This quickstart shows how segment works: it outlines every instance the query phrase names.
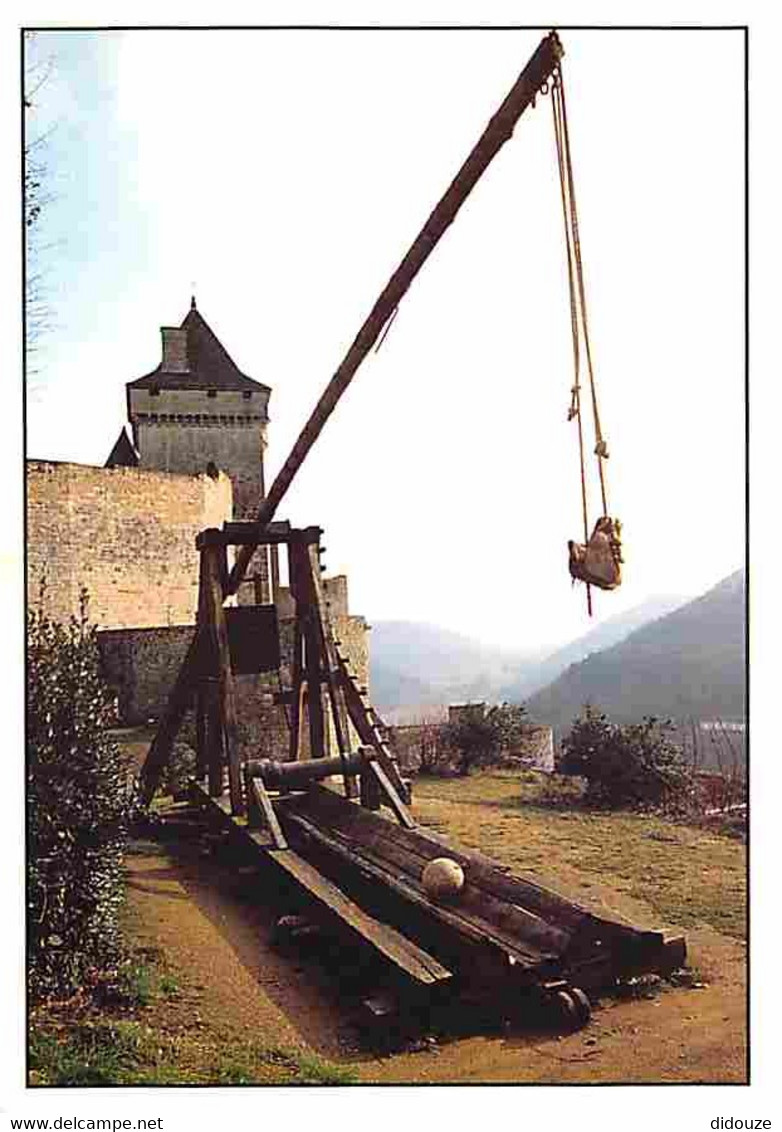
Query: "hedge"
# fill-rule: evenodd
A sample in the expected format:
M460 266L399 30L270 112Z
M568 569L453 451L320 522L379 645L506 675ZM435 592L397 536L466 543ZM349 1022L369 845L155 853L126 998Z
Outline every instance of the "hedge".
M127 771L115 743L107 735L114 718L113 695L101 677L95 630L87 623L86 596L82 595L81 616L61 625L36 609L28 617L27 750L28 859L28 984L31 1001L66 996L114 966L120 956L119 913L123 898L122 858L133 804Z

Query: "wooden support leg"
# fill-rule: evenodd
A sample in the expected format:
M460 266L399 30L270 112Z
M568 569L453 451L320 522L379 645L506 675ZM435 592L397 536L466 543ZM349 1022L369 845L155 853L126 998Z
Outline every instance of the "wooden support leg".
M208 763L207 736L207 704L203 684L201 684L196 694L196 779L201 782L206 778Z
M208 789L211 797L221 797L224 789L223 772L225 762L224 751L223 734L219 711L216 682L215 676L205 679L205 688L206 710L205 716L208 777Z
M381 794L379 784L370 766L372 752L369 748L365 756L362 750L364 756L363 765L359 778L360 788L360 804L365 808L372 810L379 810L381 806Z
M247 825L249 829L258 829L262 827L264 823L263 814L251 785L252 776L247 764L245 762L243 770L246 804Z
M290 761L296 761L300 756L302 716L303 684L302 659L302 640L301 627L297 618L294 627L294 642L292 682L291 727L290 734L289 757Z
M228 766L230 796L232 812L236 815L241 814L244 808L240 770L240 760L233 677L231 666L226 619L223 604L223 580L225 576L225 548L217 545L207 545L202 550L202 571L205 575L204 595L206 626L217 668L217 689L218 715L223 735Z
M297 660L300 654L297 650L303 646L303 672L307 685L307 704L309 729L310 757L324 757L324 726L321 684L322 661L317 622L309 580L309 565L306 545L292 542L289 547L289 569L291 590L296 604L296 632Z
M319 543L307 545L306 556L302 555L302 569L314 633L314 644L320 657L320 666L325 678L338 749L343 765L343 778L346 797L352 799L356 794L354 778L348 773L347 760L350 753L348 714L344 695L338 680L338 655L321 574Z
M310 757L319 758L326 756L324 744L325 733L321 679L321 658L317 631L312 622L312 612L308 609L307 622L304 630L305 640L305 667L308 690L307 700L310 743Z

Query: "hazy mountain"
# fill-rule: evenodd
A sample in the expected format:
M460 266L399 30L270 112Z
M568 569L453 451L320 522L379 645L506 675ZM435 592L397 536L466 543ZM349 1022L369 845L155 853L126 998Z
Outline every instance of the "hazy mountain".
M514 674L534 665L535 658L483 645L463 635L428 624L398 621L373 622L370 643L371 666L370 677L372 701L379 709L444 704L474 699L496 699L500 688Z
M622 641L570 666L556 681L526 700L532 718L559 727L567 727L588 702L600 707L617 721L633 720L649 714L681 720L700 719L745 720L745 600L744 571L737 571L700 597L634 631Z
M441 694L426 683L392 667L387 666L372 655L370 677L371 699L374 706L382 710L408 705L415 707L436 704L441 701Z
M530 668L526 663L518 674L514 673L514 679L500 690L499 698L513 702L520 702L554 681L570 666L593 654L620 642L641 626L665 615L686 603L687 597L666 595L654 597L601 623L587 633L561 647Z

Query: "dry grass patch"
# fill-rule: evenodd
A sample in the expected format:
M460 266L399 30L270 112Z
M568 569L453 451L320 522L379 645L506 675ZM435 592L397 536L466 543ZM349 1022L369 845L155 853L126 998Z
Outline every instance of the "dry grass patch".
M418 779L414 786L415 812L418 819L452 835L458 841L487 853L518 871L555 886L568 887L574 896L590 888L591 878L650 905L664 923L686 928L705 923L736 939L746 939L746 846L732 838L655 816L625 812L609 813L540 805L542 776L491 770L465 779Z

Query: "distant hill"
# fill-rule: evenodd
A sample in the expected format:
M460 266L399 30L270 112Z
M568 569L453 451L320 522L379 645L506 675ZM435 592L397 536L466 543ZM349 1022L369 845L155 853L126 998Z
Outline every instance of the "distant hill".
M745 720L745 598L744 571L739 570L700 597L634 631L622 641L570 666L558 679L526 701L532 719L561 728L567 727L587 703L598 706L620 723L652 714L684 721L691 719L715 719L741 721Z
M372 700L379 710L439 705L474 699L496 699L500 688L516 673L534 665L535 660L521 654L485 646L463 635L428 624L403 621L373 621L370 642L371 669L370 680Z
M618 643L640 627L667 614L686 603L688 599L680 596L666 595L654 597L601 623L587 633L566 644L531 667L527 664L515 675L513 680L500 689L499 698L512 702L520 702L554 681L570 666L593 654Z
M425 706L440 703L441 694L424 682L386 665L374 657L374 649L371 658L370 683L372 704L380 710L399 707L403 705Z

